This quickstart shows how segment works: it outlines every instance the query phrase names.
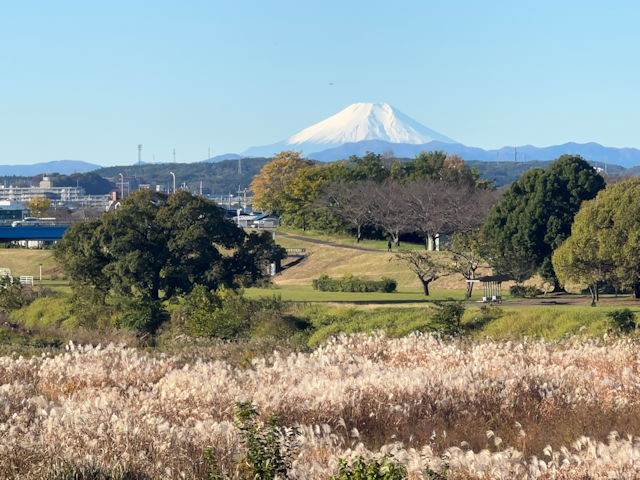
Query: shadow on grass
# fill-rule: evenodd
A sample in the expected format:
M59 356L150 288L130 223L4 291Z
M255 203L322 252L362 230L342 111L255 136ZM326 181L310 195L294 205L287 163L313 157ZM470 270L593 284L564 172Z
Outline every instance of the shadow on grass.
M432 304L436 302L436 300L424 299L389 300L335 300L314 300L313 303L343 303L347 304L370 305L389 305L412 304Z
M464 323L462 326L462 334L470 334L474 332L483 330L486 325L498 317L485 316L481 316L483 317L475 318L472 322Z

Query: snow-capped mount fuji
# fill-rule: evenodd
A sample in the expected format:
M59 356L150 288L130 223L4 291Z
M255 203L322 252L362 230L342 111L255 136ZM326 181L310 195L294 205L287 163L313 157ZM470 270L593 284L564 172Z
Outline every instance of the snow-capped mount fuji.
M396 144L424 144L434 141L453 144L457 142L423 125L386 103L356 103L349 106L338 113L295 134L283 141L270 145L250 148L243 153L248 156L270 156L282 150L301 150L305 155L310 156L314 153L341 146L347 143L375 140Z
M422 151L441 150L449 154L459 155L466 161L520 161L524 160L551 161L563 154L579 155L595 164L614 164L629 168L640 164L640 149L607 147L593 142L581 144L572 142L545 147L536 147L531 145L511 146L488 150L465 145L428 128L385 103L354 103L336 114L299 132L284 140L275 144L250 148L242 153L241 157L271 157L284 150L302 151L305 157L324 162L347 159L352 155L362 156L369 152L380 154L391 150L397 158L413 158Z

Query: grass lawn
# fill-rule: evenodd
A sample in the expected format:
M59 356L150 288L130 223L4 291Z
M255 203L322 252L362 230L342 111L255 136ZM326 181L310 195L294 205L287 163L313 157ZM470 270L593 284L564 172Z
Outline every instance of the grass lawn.
M433 303L434 301L451 299L464 300L464 290L434 290L428 298L418 289L403 289L393 293L371 292L325 292L314 290L310 285L283 285L270 288L248 288L245 292L247 297L253 298L276 295L280 295L283 300L299 302L342 303L361 305L383 305L387 306L422 303ZM474 292L471 301L477 301L481 300L481 292Z
M377 240L363 239L358 243L353 236L338 233L332 234L310 230L305 231L289 227L279 227L276 231L276 240L281 243L278 237L278 232L282 232L305 237L341 244L357 246L365 248L377 249L383 251L387 251L388 244L388 240ZM393 251L400 251L423 250L425 245L405 242L401 242L400 247L392 246Z
M39 276L39 265L42 264L42 270L43 278L49 278L53 275L59 274L61 270L59 266L55 261L51 250L28 249L16 248L0 248L0 268L10 268L13 277L26 276L33 276L36 280Z

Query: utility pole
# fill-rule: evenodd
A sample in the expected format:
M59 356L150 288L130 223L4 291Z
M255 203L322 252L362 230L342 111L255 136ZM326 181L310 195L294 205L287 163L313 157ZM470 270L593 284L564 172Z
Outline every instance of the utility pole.
M238 175L241 175L242 173L241 158L239 158L238 161Z
M138 144L138 165L141 165L141 158L142 144Z
M174 147L173 149L173 163L177 162L176 161L176 152Z
M517 147L514 147L514 162L517 162Z

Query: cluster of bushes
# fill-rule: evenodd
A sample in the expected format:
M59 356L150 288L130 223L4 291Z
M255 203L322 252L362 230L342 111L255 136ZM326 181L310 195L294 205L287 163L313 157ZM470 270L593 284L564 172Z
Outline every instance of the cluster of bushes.
M280 296L265 297L258 299L248 299L240 292L221 287L215 291L198 284L171 313L171 326L174 331L181 331L195 337L214 337L226 339L273 337L279 339L290 338L303 331L309 326L306 322L287 314L289 303L282 300Z
M396 291L397 285L397 281L393 279L384 277L380 280L367 280L351 275L346 275L340 278L332 278L325 274L313 280L312 285L315 290L334 292L384 292L388 293Z
M630 332L638 328L638 324L636 321L634 312L627 308L623 308L625 309L611 311L606 314L612 326L617 329L623 332Z
M520 285L517 284L510 287L509 291L511 296L519 298L534 298L543 294L543 291L534 286L530 286Z

